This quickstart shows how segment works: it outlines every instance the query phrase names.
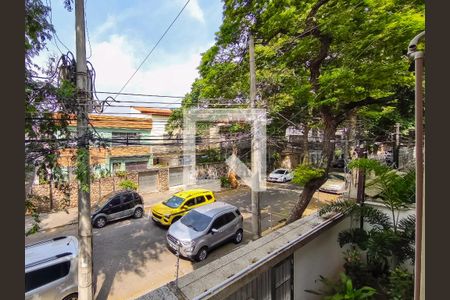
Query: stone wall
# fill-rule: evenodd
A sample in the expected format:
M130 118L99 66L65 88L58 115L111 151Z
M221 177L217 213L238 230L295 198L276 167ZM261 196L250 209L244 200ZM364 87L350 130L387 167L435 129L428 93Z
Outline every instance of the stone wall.
M57 188L53 185L51 189L53 194L50 196L50 184L33 185L31 191L32 195L38 196L31 199L32 203L36 206L39 212L46 212L50 210L50 198L54 199L53 200L53 210L60 210L66 208L77 207L78 203L78 185L76 181L72 180L69 185L67 197L64 192ZM123 180L128 179L138 184L138 172L127 173L125 178L114 176L98 179L91 182L91 204L97 203L102 196L117 190L121 189L119 185Z
M160 170L159 168L157 179L157 186L159 191L165 191L169 190L169 172L168 168L161 168Z

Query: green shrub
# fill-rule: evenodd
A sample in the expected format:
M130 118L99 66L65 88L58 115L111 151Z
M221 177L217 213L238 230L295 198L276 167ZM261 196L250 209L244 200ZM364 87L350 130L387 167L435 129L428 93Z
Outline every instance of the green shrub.
M409 300L414 298L414 276L405 269L401 267L398 267L391 271L389 278L388 291L389 299L396 300Z
M366 286L358 289L354 288L352 281L346 274L342 273L340 275L340 279L336 282L332 281L322 276L321 275L319 280L324 284L326 289L318 291L309 290L305 290L306 292L311 293L317 295L323 296L322 299L329 300L342 300L346 299L353 300L374 299L373 298L377 291L374 288Z
M220 179L221 183L221 187L223 187L227 188L231 186L231 184L229 178L226 176L221 176Z
M317 168L307 164L303 164L305 165L300 165L295 168L294 173L293 183L299 184L299 185L303 186L310 181L320 177L324 176L325 172L325 170L321 168Z
M130 180L123 180L119 185L122 189L131 190L137 190L138 188L138 184Z
M115 176L119 177L120 178L126 178L127 174L127 172L125 171L115 171Z

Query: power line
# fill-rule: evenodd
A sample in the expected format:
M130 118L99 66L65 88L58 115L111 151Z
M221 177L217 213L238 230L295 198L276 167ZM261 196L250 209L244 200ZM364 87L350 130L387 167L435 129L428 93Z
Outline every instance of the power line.
M169 98L178 98L183 99L184 97L184 96L166 95L151 94L135 93L124 93L120 91L121 92L116 92L100 91L96 91L96 93L101 94L113 94L120 95L139 96L150 97ZM115 100L118 101L120 100Z
M119 91L120 92L113 98L116 99L119 95L125 88L139 70L153 52L170 29L184 10L190 1L191 0L188 0L174 19L164 32L157 42L144 59L135 71Z
M54 26L52 20L52 5L51 0L48 0L47 4L50 8L50 22L52 26ZM61 41L55 29L55 36L56 38L66 50L70 52L69 48ZM62 54L63 54L62 52L57 45L55 40L55 45L60 52Z

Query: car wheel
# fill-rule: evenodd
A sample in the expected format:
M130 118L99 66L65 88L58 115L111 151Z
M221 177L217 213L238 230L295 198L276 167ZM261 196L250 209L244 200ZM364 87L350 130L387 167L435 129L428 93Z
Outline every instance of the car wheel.
M106 225L107 221L105 217L98 217L95 221L94 223L95 227L100 228L104 227Z
M172 224L179 220L181 217L174 217L171 223Z
M133 217L136 218L141 218L143 215L143 209L139 207L140 208L137 208L135 209Z
M74 294L71 294L63 298L63 300L77 300L78 298L78 294L76 293L72 293Z
M207 247L205 246L200 249L195 257L195 260L199 262L205 260L208 254Z
M236 233L234 237L233 243L238 244L242 242L243 238L243 233L242 229L239 229Z

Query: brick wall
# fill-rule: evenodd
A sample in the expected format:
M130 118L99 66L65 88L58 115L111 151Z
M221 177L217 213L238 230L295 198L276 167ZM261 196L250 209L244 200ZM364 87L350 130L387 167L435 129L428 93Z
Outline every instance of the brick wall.
M158 170L157 185L159 191L165 191L169 190L169 172L168 168L162 168Z
M121 178L114 176L94 180L91 184L91 204L97 203L101 197L111 192L121 189L119 185L123 180L128 179L138 184L138 172L127 173L126 178ZM65 200L65 196L62 191L54 187L52 188L53 208L56 210L73 207L77 207L78 201L78 183L74 180L70 182L69 189L69 201ZM42 197L44 199L33 198L31 203L35 204L39 212L46 212L50 210L50 189L49 184L44 184L40 185L33 185L31 192L34 195Z

